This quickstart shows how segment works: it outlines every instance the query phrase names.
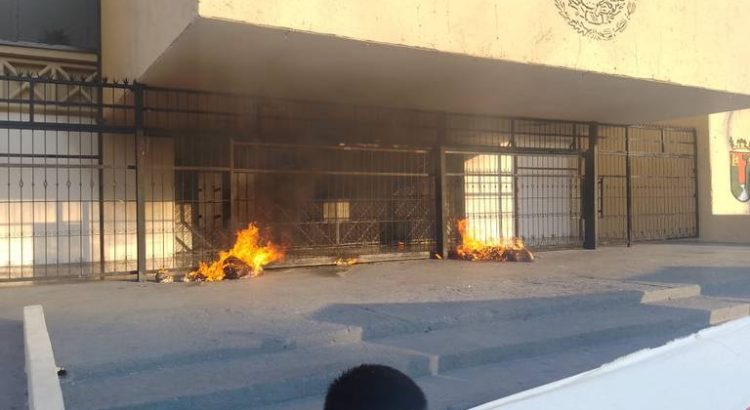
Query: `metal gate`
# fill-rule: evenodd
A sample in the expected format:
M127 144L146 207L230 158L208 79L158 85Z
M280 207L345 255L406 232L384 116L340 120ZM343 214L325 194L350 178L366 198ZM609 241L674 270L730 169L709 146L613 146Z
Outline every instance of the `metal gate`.
M598 190L597 209L599 220L598 232L600 242L613 244L640 241L698 237L696 134L694 129L653 126L627 126L603 125L599 127L598 159Z
M83 81L67 81L27 76L23 77L0 77L0 209L0 280L14 280L63 277L89 277L104 272L126 272L136 268L136 229L135 152L126 148L132 146L135 136L135 112L132 85Z
M184 271L215 257L218 251L232 245L236 231L252 222L260 223L287 252L287 261L293 264L320 257L329 263L339 257L375 255L379 258L428 257L435 246L435 178L432 145L437 134L436 113L307 102L256 99L252 97L149 87L138 84L28 77L0 77L0 281L72 277L86 278L165 269Z
M354 144L333 146L266 143L235 141L232 150L234 157L232 171L232 213L239 221L262 221L270 227L276 241L293 250L295 258L331 255L339 257L411 252L424 252L425 258L434 247L435 214L434 209L434 180L432 172L431 152L425 149L367 146Z
M582 202L583 154L588 148L588 124L574 122L493 118L472 116L449 116L446 139L449 146L446 151L445 168L446 183L448 248L454 247L460 239L456 231L457 220L467 219L468 228L477 239L489 241L513 237L521 237L529 247L536 249L560 247L581 247L583 240ZM471 149L460 146L470 145Z
M170 269L186 271L232 244L236 231L254 221L268 228L273 239L287 248L290 262L368 255L384 259L448 253L458 242L457 221L466 218L473 233L486 241L516 235L533 248L595 246L597 210L599 239L608 243L697 236L694 130L652 127L599 126L582 122L526 119L269 99L153 87L136 84L32 77L0 76L0 281L69 277L89 277ZM594 169L596 140L599 149L598 180Z

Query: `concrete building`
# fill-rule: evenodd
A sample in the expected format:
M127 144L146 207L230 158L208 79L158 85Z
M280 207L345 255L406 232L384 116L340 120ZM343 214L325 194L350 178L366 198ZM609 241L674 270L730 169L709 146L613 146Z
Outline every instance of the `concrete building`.
M164 0L100 1L80 9L49 0L46 9L76 11L75 19L95 9L101 31L93 53L90 29L61 36L60 28L48 29L45 36L21 35L26 23L16 18L0 53L0 280L188 269L231 243L235 231L254 221L268 228L270 237L288 249L287 264L331 263L338 258L380 259L449 256L459 239L455 222L465 218L475 236L488 241L519 235L534 249L632 243L636 241L691 238L715 242L750 243L749 177L750 106L749 29L750 8L739 2L541 0L344 2L336 0L272 1ZM39 47L44 39L67 39L74 47ZM33 67L34 77L22 76L18 66Z

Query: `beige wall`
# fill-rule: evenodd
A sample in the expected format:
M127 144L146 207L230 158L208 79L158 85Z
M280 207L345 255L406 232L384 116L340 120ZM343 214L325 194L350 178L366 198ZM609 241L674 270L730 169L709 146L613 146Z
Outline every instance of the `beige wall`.
M622 123L638 123L750 108L750 65L738 63L750 57L743 38L750 38L750 7L740 7L737 0L700 1L668 0L612 0L613 4L637 4L624 30L611 40L599 40L580 34L560 15L556 4L573 4L568 0L387 0L375 2L362 0L288 0L282 1L200 0L103 0L103 74L112 78L134 78L151 85L276 97L455 112Z
M102 67L103 75L113 78L139 78L184 30L197 15L197 0L102 0L101 5Z
M704 241L735 243L750 243L750 215L729 215L715 212L715 209L726 210L728 198L741 205L728 190L729 186L729 153L724 142L725 136L713 133L716 128L716 115L700 117L670 121L672 125L692 127L696 128L698 140L698 182L699 204L699 221L700 239Z
M745 0L658 0L622 0L636 5L635 10L628 18L626 28L610 40L600 40L579 34L559 13L556 2L565 3L569 0L386 0L375 2L363 0L200 0L102 0L102 31L104 74L113 77L139 78L185 30L194 21L229 21L264 27L285 28L377 43L397 45L505 61L534 64L673 83L735 93L750 94L750 65L736 63L750 60L750 48L745 46L745 39L750 37L750 8ZM250 45L253 38L235 38Z
M329 34L341 37L470 55L478 57L554 66L662 81L726 91L750 94L750 65L737 62L750 60L750 48L746 46L746 39L750 37L750 8L745 0L663 0L655 1L639 0L626 29L610 41L592 39L579 34L560 16L553 0L385 0L376 2L363 0L259 0L254 1L200 0L199 11L201 17Z

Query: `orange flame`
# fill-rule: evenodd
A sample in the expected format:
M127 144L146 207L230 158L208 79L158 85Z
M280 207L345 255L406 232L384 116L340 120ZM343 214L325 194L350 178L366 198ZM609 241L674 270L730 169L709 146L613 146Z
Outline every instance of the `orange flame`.
M250 276L256 277L261 275L264 267L270 263L283 259L284 253L282 249L269 241L262 245L262 240L260 230L256 224L250 223L246 229L240 230L237 234L237 238L232 248L226 251L221 251L217 260L210 263L200 262L198 268L187 275L187 280L201 280L209 282L223 280L226 274L225 269L229 258L235 258L245 264L251 269Z
M350 266L354 265L358 263L358 259L353 257L351 258L339 258L335 261L335 265L338 266Z
M485 241L476 238L468 228L468 219L462 219L458 221L457 226L462 242L456 247L456 253L459 258L472 261L533 261L533 255L525 246L521 238L514 237L514 238Z

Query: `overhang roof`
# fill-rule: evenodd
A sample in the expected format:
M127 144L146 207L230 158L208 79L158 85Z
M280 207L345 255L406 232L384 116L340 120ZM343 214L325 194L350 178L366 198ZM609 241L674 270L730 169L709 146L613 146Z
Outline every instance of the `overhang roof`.
M638 123L750 108L750 96L646 80L552 67L485 59L408 47L371 43L324 35L197 17L146 71L140 80L146 84L276 97L458 112L619 123Z

